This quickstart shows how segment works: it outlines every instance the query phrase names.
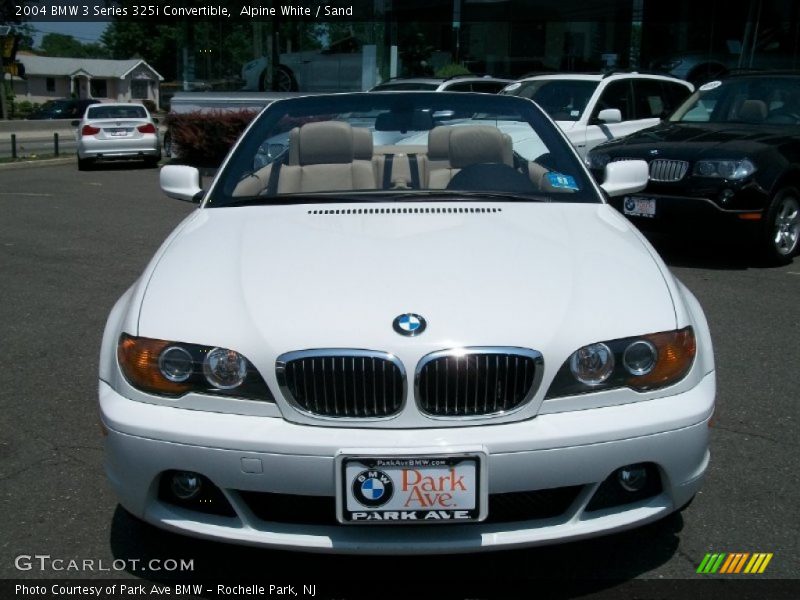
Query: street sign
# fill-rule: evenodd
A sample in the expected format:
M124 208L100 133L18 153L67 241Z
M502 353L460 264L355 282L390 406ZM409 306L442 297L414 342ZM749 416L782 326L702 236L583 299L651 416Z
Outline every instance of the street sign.
M2 58L2 63L7 64L14 61L16 55L19 39L17 36L9 36L5 37L0 37L0 58Z
M13 62L13 63L6 65L2 67L3 71L4 72L9 74L13 77L25 78L25 69L23 64L19 62Z

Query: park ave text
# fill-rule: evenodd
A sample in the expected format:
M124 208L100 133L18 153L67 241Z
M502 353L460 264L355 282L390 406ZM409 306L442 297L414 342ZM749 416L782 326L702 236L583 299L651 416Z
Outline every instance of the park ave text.
M196 584L129 584L125 583L104 585L87 585L60 583L56 584L38 585L15 584L15 596L61 597L66 596L72 598L85 596L102 597L111 595L155 597L169 596L180 597L213 593L217 596L275 596L314 597L316 593L316 585L259 585L210 585Z

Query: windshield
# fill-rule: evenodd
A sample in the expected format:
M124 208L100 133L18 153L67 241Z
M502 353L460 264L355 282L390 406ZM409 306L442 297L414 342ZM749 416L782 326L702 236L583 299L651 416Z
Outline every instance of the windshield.
M94 119L113 119L136 118L146 118L147 114L143 106L137 105L98 105L88 108L87 118Z
M598 81L559 79L540 79L515 83L505 88L501 93L532 99L544 109L552 119L559 121L578 121L585 110L588 102L598 85Z
M440 83L436 82L392 82L380 84L370 90L373 91L414 91L429 90L434 91L439 87Z
M224 167L207 200L206 206L240 205L255 202L263 203L404 200L435 196L493 199L570 202L601 202L582 165L559 132L535 104L518 98L464 93L399 92L391 94L344 94L275 101L256 119Z
M675 122L726 123L767 124L778 125L800 125L800 77L789 77L772 76L768 77L735 78L724 82L712 81L702 86L677 109L669 120Z

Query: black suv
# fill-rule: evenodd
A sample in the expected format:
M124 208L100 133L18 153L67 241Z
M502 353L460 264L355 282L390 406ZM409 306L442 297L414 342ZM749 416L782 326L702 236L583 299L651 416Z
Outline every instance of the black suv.
M613 160L644 159L649 163L650 181L640 194L611 199L611 204L644 229L660 225L715 227L724 222L739 224L752 234L760 252L773 263L788 263L797 252L800 232L800 73L773 73L738 75L704 84L678 108L668 120L659 125L598 146L589 153L586 160L596 178L601 179L604 166Z

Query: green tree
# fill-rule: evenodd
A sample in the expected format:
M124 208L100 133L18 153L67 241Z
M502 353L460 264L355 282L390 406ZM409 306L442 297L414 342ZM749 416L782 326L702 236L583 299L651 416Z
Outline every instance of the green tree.
M47 56L58 57L93 58L104 58L108 57L108 53L106 49L99 44L95 43L84 44L77 40L72 36L58 33L49 33L43 36L40 48L41 53Z
M177 62L179 54L180 25L165 24L149 21L122 21L116 20L110 23L99 40L108 51L110 58L121 60L140 58L144 60L168 80L177 78Z

